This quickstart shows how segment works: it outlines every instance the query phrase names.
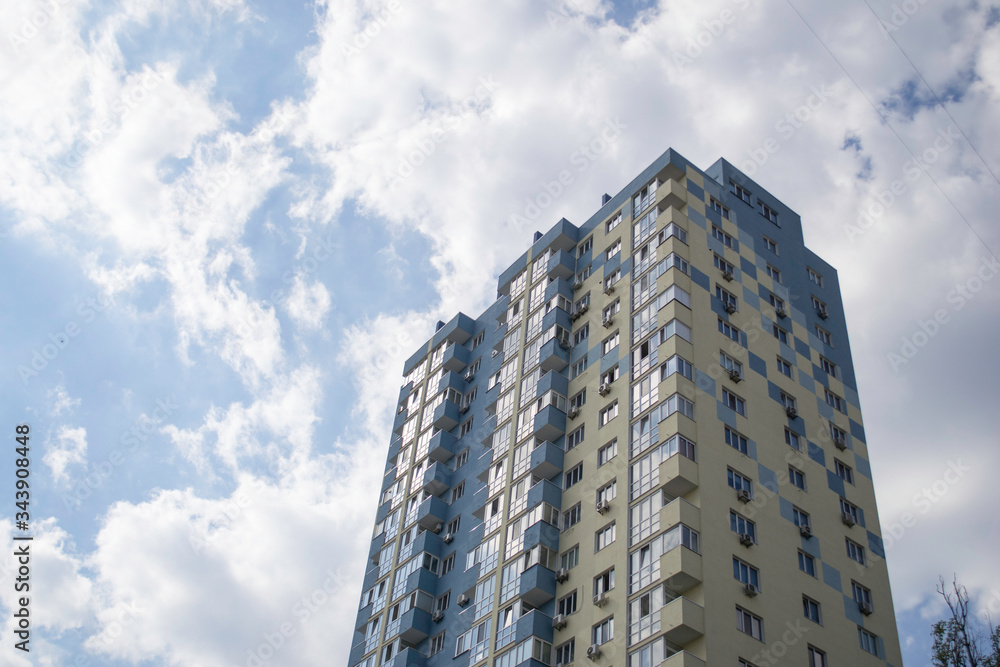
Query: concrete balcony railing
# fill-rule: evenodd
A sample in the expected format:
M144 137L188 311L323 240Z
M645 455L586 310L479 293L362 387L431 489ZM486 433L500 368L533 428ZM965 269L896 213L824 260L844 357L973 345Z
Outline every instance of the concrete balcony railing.
M683 645L704 635L705 627L704 608L684 597L680 597L669 603L660 610L661 629L666 639L678 645Z

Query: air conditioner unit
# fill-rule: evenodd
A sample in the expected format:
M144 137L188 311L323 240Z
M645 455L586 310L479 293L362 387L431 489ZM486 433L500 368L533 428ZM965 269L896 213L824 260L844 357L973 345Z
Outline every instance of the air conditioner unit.
M462 404L459 409L460 413L465 414L463 413L467 413L469 409L469 405L467 404Z
M776 315L781 318L786 318L787 314L785 308L782 306L776 306L775 311Z
M734 275L731 271L727 270L724 270L722 274L724 279L727 281L731 281L734 280Z
M432 621L439 622L443 620L444 616L444 612L440 610L436 610L432 615Z
M589 304L585 303L579 307L578 311L577 311L581 316L587 312L588 312L589 308Z
M400 405L398 409L397 414L401 414L406 410L406 406L404 405Z
M854 519L853 515L848 512L842 512L842 519L843 523L849 527L853 527L856 523L855 519Z
M742 380L742 376L738 369L731 369L729 373L731 380L738 383Z
M474 374L471 372L467 372L464 376L465 381L468 382L472 382L474 379Z
M606 593L602 593L593 597L593 603L595 606L602 607L608 602L608 597Z
M818 314L822 319L826 319L828 318L828 314L827 310L825 306L821 306L818 310Z
M565 627L567 623L565 615L561 614L557 614L557 615L553 617L552 624L553 628L557 629L561 629Z
M442 539L445 544L449 544L453 541L454 537L454 533L449 532L444 535Z
M442 523L438 523L432 532L436 534L439 534L443 528L444 527Z
M736 311L736 305L729 301L724 302L724 309L727 313L731 314Z
M608 315L604 317L602 321L602 325L606 328L611 326L613 324L614 320L613 316Z
M610 510L610 503L606 500L600 500L596 505L596 511L600 514L604 514Z
M570 314L571 318L571 321L576 321L581 315L581 314L578 310L574 309Z
M751 501L751 497L750 492L746 489L739 489L736 493L737 498L740 502L747 503Z
M495 349L492 352L492 356L493 358L497 357L500 353L500 351Z
M464 594L460 594L457 599L457 604L460 606L464 606L470 603L470 598Z
M613 293L615 289L614 285L610 284L609 284L605 286L604 291L605 294L609 295Z
M570 350L573 346L571 342L567 339L561 339L559 342L560 347L565 350Z
M610 384L604 383L599 386L598 391L599 395L603 396L607 395L610 391Z
M759 589L755 585L751 583L747 583L744 588L744 593L749 597L754 597L759 594Z
M870 603L864 602L859 602L858 605L860 611L865 615L871 615L873 612L873 607Z
M808 539L812 537L812 531L809 525L804 524L799 526L800 534L803 537Z
M587 652L587 657L591 660L597 660L601 654L601 650L599 645L595 644L588 647Z
M570 408L567 414L568 418L572 419L576 418L579 414L579 408L578 408L574 406Z
M569 579L569 573L568 569L564 568L560 568L556 571L555 578L558 583L562 583Z
M842 450L846 449L847 444L846 443L846 438L839 434L834 435L834 443L838 448Z
M577 280L573 283L573 289L576 290L581 289L583 286L583 281Z
M797 410L794 406L790 405L786 405L785 408L786 413L789 417L793 419L797 417Z
M752 546L754 543L753 539L751 535L747 533L740 534L740 542L742 546L748 547Z

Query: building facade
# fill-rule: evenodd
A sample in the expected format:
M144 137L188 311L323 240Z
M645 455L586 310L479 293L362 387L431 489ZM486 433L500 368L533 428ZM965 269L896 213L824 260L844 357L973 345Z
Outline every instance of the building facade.
M499 277L497 301L477 319L459 313L406 362L349 665L365 667L600 665L607 667L719 667L902 665L864 430L836 270L804 246L799 216L723 159L704 172L670 149L579 227L561 219Z

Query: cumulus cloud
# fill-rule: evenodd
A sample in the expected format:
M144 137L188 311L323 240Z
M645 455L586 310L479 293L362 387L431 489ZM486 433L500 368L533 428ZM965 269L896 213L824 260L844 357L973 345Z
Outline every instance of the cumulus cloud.
M320 282L315 282L307 286L303 277L299 275L295 277L287 303L289 313L297 325L308 330L314 330L320 327L331 306L331 297L326 287Z
M87 448L86 429L82 427L73 428L66 426L61 426L57 432L54 440L49 442L42 460L51 470L53 479L58 485L68 480L67 468L72 465L83 465L86 460Z

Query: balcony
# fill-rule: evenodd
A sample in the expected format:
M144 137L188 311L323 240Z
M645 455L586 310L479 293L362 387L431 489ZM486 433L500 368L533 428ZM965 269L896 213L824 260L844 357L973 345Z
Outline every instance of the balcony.
M667 658L661 663L659 667L706 667L706 662L685 651L682 651Z
M661 628L667 640L679 645L683 645L704 635L705 626L704 621L704 608L684 597L679 597L668 604L660 611Z
M699 484L698 464L682 454L674 454L660 464L658 473L662 487L666 493L676 498L683 496L695 489Z
M702 557L684 546L678 546L660 557L660 572L662 580L669 589L679 594L684 593L703 582Z
M541 565L536 564L521 574L519 596L532 607L538 607L554 598L556 589L555 575L553 571Z
M392 430L393 434L397 435L401 435L405 423L409 415L409 411L402 406L402 410L397 409L397 413L394 418Z
M565 251L561 250L552 255L549 260L547 267L547 275L551 278L560 278L567 281L575 275L576 260L572 255Z
M422 489L433 496L437 496L447 490L450 486L451 471L440 462L435 462L430 465L424 473L422 483Z
M660 185L657 192L657 197L662 199L660 206L661 212L669 206L680 210L687 202L687 191L678 181L671 179Z
M445 462L454 455L456 447L457 439L455 436L445 431L441 431L433 436L429 441L428 455L432 460L440 462Z
M564 347L559 340L554 338L543 344L540 350L539 355L540 365L543 371L556 371L560 372L568 366L570 354L568 347Z
M440 499L435 497L431 497L422 502L418 507L417 512L417 523L422 527L428 530L435 531L438 525L443 523L447 513L448 505Z
M442 365L445 370L458 373L465 369L468 364L471 353L468 349L461 345L453 345L444 352Z
M546 441L537 447L531 452L529 465L532 474L546 480L551 480L562 472L563 468L564 454L563 450L553 444L552 442Z
M536 637L546 642L551 643L553 639L552 617L547 615L536 609L531 611L517 619L516 624L515 637L512 644L516 644L532 636Z
M431 625L431 617L430 613L422 609L414 608L402 615L400 622L400 627L401 631L400 636L401 640L407 643L416 645L421 642L429 636Z
M446 339L460 345L468 341L472 336L475 326L475 320L463 313L459 313L434 334L433 342L435 346Z
M540 481L532 486L528 491L527 496L526 506L530 508L541 502L544 502L557 508L561 507L562 490L560 486L549 481Z
M443 372L438 384L437 392L432 392L428 390L431 395L445 391L448 389L453 389L460 395L464 392L466 385L464 378L460 373L452 371Z
M445 400L434 410L432 426L443 431L449 431L455 427L459 423L461 416L460 408L457 404L449 400Z
M403 647L397 654L384 665L384 667L425 667L426 663L426 657L414 649L407 647Z
M700 532L701 528L700 521L700 509L683 498L676 498L662 507L660 510L660 525L664 529L683 523L694 530Z
M553 441L562 436L565 432L567 418L565 413L558 409L550 405L545 407L536 414L534 418L533 432L534 436L545 441Z
M543 521L539 521L526 529L524 535L524 545L523 549L526 551L539 544L543 545L552 550L558 552L559 546L559 529Z

